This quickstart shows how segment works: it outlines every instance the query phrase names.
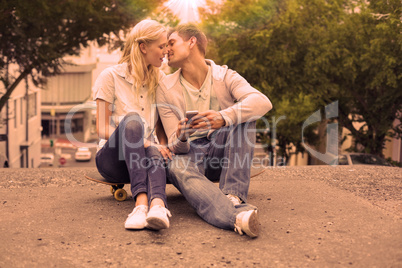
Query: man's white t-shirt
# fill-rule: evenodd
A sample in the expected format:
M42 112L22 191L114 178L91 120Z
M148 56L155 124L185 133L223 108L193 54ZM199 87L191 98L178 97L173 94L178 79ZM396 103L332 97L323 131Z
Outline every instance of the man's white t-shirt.
M192 111L196 110L200 113L209 110L219 111L220 109L219 103L216 96L213 86L212 71L210 66L208 66L208 71L205 79L199 90L190 83L180 74L180 82L183 88L183 94L185 101L186 107L186 111ZM206 137L211 130L199 130L190 135L189 139L190 141L201 138Z

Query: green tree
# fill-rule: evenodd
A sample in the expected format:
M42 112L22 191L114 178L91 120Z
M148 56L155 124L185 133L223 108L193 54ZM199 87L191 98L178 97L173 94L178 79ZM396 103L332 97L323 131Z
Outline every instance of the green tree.
M245 3L241 1L232 1L228 0L219 15L213 21L210 17L205 26L209 36L212 37L212 48L208 53L219 62L225 64L242 74L251 84L269 97L273 103L274 109L266 115L264 120L259 121L257 126L263 131L269 125L270 133L265 132L263 139L269 145L274 142L280 147L278 154L288 160L291 145L295 146L297 152L303 152L301 135L302 125L305 119L319 108L320 103L305 88L310 86L309 81L304 74L304 65L301 61L305 56L309 46L306 35L311 31L302 19L297 17L300 7L294 1L284 2L250 0ZM304 136L310 144L317 144L317 135L313 132L315 125L305 130ZM320 27L321 24L310 22L309 27ZM286 117L279 122L276 121L284 116ZM275 141L270 139L273 134Z
M363 1L359 6L359 11L350 13L345 19L345 23L334 26L334 38L337 42L336 48L339 53L337 60L339 70L332 70L328 73L328 77L339 85L339 94L344 100L344 109L340 109L340 123L351 132L355 142L350 150L356 151L363 147L364 152L382 155L386 140L390 137L401 137L402 133L402 83L402 51L401 22L402 5L399 1L372 1L366 6Z
M67 55L78 55L81 48L87 46L90 41L97 41L100 46L110 41L110 34L114 33L118 37L120 30L127 30L152 10L160 1L156 0L143 1L139 0L105 0L83 1L70 0L66 1L38 0L24 0L14 1L0 0L0 79L4 86L4 91L0 101L0 112L6 103L19 82L28 77L37 85L43 83L46 76L57 74L62 63L62 58Z
M306 61L309 67L308 75L315 83L327 87L319 90L318 97L323 100L328 99L339 100L339 121L341 126L347 128L355 141L349 151L362 151L382 156L382 152L388 137L401 137L402 131L401 118L402 105L401 76L402 59L401 22L400 15L402 11L400 1L388 0L379 1L371 1L367 4L363 1L350 3L344 8L339 21L328 25L326 34L322 34L316 45L316 49L310 51L309 56Z
M339 126L349 129L356 143L367 152L381 155L387 137L392 135L400 137L402 133L401 123L394 125L397 119L401 119L402 102L401 75L401 8L400 1L394 0L360 1L334 0L330 1L318 0L289 0L280 2L249 0L240 12L234 8L228 11L222 11L215 20L209 20L206 27L213 40L211 54L225 64L241 73L249 82L271 98L275 108L267 117L284 115L288 117L277 126L278 143L284 153L291 143L302 152L301 139L301 125L308 115L320 108L334 101L339 101ZM310 144L316 143L317 136L311 131L306 140ZM237 6L238 0L227 0L227 6ZM258 12L262 9L269 9L264 15ZM358 150L357 146L353 146L352 150ZM329 120L323 120L323 125Z

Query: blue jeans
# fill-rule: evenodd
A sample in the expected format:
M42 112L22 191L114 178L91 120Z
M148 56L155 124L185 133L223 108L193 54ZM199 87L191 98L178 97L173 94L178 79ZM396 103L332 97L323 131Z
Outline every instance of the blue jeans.
M129 113L124 118L102 148L96 155L96 165L100 174L110 182L117 183L121 183L130 182L132 195L134 200L139 193L147 193L149 204L155 198L161 198L167 207L166 194L166 169L164 160L158 149L152 146L144 148L144 136L143 138L144 128L143 123L140 117L137 113Z
M174 186L182 193L191 206L195 209L199 216L209 223L217 227L225 229L233 229L236 220L236 216L242 211L257 209L253 206L245 203L240 204L235 207L225 194L232 194L240 197L242 201L246 202L250 180L250 171L256 137L255 132L255 121L234 126L226 127L220 129L212 134L210 139L204 138L195 140L190 143L190 150L188 154L175 155L168 167L169 179ZM212 182L219 181L219 188Z

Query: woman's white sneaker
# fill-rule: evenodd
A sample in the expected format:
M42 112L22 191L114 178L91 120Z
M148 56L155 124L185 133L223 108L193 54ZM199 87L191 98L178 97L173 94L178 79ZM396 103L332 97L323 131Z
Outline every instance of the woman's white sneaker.
M157 230L170 228L168 227L170 226L168 216L171 217L171 214L169 210L159 205L156 205L151 208L148 213L146 220L147 224L147 228Z
M128 229L144 229L147 223L146 220L148 210L148 206L142 205L137 205L133 210L128 216L128 217L125 222L125 228Z

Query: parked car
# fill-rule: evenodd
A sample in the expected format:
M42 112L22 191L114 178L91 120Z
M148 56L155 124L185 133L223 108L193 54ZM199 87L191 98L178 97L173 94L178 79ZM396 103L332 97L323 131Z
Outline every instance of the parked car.
M54 154L52 153L42 153L41 156L41 165L46 165L53 166L54 160Z
M9 167L8 160L7 158L4 154L0 153L0 168L5 168Z
M75 153L75 160L78 161L90 161L92 156L92 154L88 147L78 147Z
M389 162L382 158L378 156L370 154L360 153L351 153L347 154L340 154L337 159L333 160L330 164L336 164L336 160L338 165L373 165L388 166L392 166Z

